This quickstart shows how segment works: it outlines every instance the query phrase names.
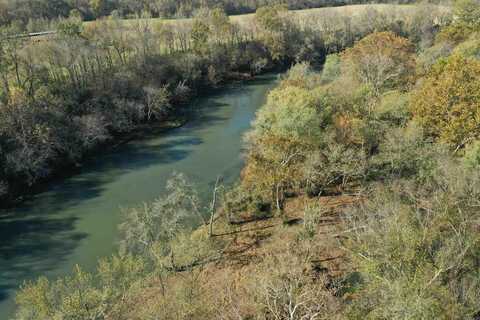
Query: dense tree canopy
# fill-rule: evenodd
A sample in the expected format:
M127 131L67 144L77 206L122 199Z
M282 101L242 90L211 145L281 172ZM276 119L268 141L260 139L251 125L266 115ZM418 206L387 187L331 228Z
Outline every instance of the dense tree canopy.
M249 156L249 164L245 170L245 183L253 185L257 190L270 189L280 209L278 194L285 184L292 183L299 175L299 165L304 161L305 151L311 148L320 141L321 117L317 109L325 106L318 106L318 97L305 89L293 87L287 87L279 91L273 91L269 96L267 104L258 114L249 140L251 152ZM327 113L328 110L321 110Z
M457 147L461 147L480 136L480 61L463 57L459 55L455 55L447 59L440 61L422 83L412 99L411 110L415 117L424 127L428 134L444 142L450 143Z

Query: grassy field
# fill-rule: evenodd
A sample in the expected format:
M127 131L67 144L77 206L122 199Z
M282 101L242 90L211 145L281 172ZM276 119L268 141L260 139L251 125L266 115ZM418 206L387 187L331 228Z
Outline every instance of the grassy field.
M357 19L370 13L379 13L386 18L398 20L408 23L418 12L419 5L371 4L363 4L361 5L352 5L309 9L290 11L293 18L302 27L307 27L314 30L332 32L331 25L337 25L339 29L346 21L353 22ZM177 32L187 34L190 30L193 19L189 18L181 19L146 18L115 20L108 17L100 21L92 21L84 22L85 29L92 27L96 24L101 23L118 23L128 29L133 29L142 30L147 26L155 30L163 26L169 26ZM236 15L230 17L231 22L240 27L241 30L255 33L255 27L253 23L255 15L253 12L252 14ZM424 9L428 12L435 11L438 15L440 21L442 16L448 15L451 10L448 6L432 5ZM40 33L36 33L21 35L21 37L30 37L35 39L35 41L42 41L55 37L55 31L47 31L44 36Z
M336 7L331 7L310 9L291 11L295 19L297 19L301 22L316 20L328 17L354 18L363 14L367 14L369 11L373 10L390 15L402 15L410 13L418 5L404 5L382 4L368 4L364 5L351 5ZM129 19L121 20L121 23L127 26L132 26L140 22L149 24L153 27L164 25L187 26L191 24L192 19L173 19L152 18L148 19ZM230 17L232 22L244 27L250 25L254 18L255 14L234 15ZM444 6L437 6L441 12L448 13L449 8ZM84 24L87 26L95 23L95 21L87 22Z
M400 22L408 29L414 28L422 17L433 14L438 16L439 24L442 24L442 17L448 15L450 8L443 6L376 4L352 5L337 7L331 7L290 11L292 21L301 29L322 33L326 46L333 45L338 42L337 39L347 33L349 29L354 28L358 34L367 34L375 31L372 26L390 25ZM135 34L142 34L148 29L153 30L168 29L168 36L171 42L167 45L159 44L165 53L188 50L191 44L190 33L193 19L178 19L146 18L115 20L107 18L100 21L85 22L85 28L86 32L97 24L111 24L113 29L122 29L128 33L133 30ZM257 27L254 22L255 14L240 15L230 16L231 23L238 26L242 39L254 38L258 33Z

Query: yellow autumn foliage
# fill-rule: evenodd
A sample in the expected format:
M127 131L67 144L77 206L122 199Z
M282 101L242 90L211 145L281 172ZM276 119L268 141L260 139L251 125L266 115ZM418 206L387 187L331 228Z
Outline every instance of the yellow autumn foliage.
M462 146L480 135L480 62L473 59L466 58L460 55L455 55L438 63L415 92L411 101L410 109L415 119L424 127L426 134L437 139L442 142L452 144L456 147Z

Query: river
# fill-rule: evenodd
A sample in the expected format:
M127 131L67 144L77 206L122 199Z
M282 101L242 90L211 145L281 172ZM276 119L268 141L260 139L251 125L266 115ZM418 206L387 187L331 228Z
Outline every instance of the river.
M34 279L42 275L52 278L68 274L77 263L88 271L95 267L98 258L114 254L118 241L118 225L121 220L121 209L151 201L163 193L166 180L176 171L185 173L197 186L202 195L211 192L217 176L221 175L228 184L237 179L243 165L242 156L242 135L248 130L258 108L264 103L266 95L276 82L276 75L264 75L253 81L230 86L213 95L192 102L195 111L191 119L185 126L165 132L152 132L137 140L131 141L103 154L97 155L85 163L80 173L57 182L50 183L46 189L18 207L0 214L0 320L7 320L14 315L14 291L26 280Z

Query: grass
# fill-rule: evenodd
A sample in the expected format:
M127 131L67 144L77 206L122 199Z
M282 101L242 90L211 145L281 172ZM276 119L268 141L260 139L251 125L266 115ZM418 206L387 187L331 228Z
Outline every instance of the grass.
M302 22L311 19L317 20L326 17L347 17L354 18L359 15L364 14L373 9L388 14L392 14L396 13L401 14L407 14L412 11L417 6L415 5L374 4L364 4L360 5L351 5L336 7L331 7L308 9L292 11L294 18L298 19ZM191 19L175 19L153 18L143 18L141 19L126 19L120 20L120 23L128 27L133 27L136 23L141 22L150 24L154 28L162 25L185 26L189 26L193 20ZM232 23L245 27L250 25L254 18L255 14L246 14L242 15L229 16ZM90 22L85 22L86 26L93 24L95 24L95 20ZM448 11L448 7L439 7L443 10Z

